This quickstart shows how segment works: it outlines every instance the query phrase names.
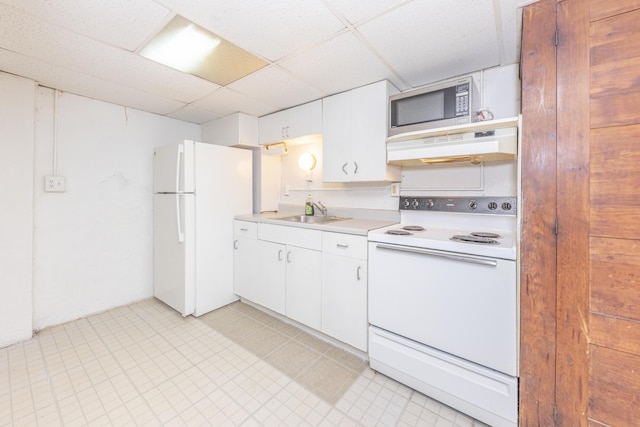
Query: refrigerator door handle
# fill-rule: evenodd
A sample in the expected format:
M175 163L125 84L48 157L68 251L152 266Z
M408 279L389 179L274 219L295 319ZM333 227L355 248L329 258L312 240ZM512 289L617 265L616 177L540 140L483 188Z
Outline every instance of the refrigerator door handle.
M183 243L184 241L184 233L181 226L181 219L180 198L181 194L177 194L175 195L176 199L176 221L177 225L178 243Z
M180 190L179 186L180 182L181 170L182 160L184 156L184 145L179 143L178 147L178 151L176 157L176 168L175 187L175 191L176 193L180 192Z

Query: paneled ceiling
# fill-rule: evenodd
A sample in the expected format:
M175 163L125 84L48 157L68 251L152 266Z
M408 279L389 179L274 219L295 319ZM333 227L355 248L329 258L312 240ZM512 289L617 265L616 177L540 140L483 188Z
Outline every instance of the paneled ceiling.
M480 70L520 62L520 7L531 0L0 0L0 71L31 78L44 86L195 123L203 123L238 111L259 116L387 78L401 91L432 82ZM267 61L269 65L224 87L146 59L138 54L145 43L177 14L188 19Z

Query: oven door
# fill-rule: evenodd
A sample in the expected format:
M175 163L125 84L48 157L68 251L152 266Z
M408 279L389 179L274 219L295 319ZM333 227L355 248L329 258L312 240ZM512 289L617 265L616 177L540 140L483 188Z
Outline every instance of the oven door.
M459 357L513 376L517 376L516 261L483 257L375 242L369 242L369 320L372 325Z

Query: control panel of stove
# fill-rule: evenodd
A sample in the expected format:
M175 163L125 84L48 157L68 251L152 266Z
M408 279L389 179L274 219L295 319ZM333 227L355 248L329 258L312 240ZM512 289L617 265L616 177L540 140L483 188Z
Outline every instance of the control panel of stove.
M473 213L508 215L516 215L517 201L515 197L477 197L473 198L465 197L418 197L404 196L400 198L399 209L404 210L446 212Z

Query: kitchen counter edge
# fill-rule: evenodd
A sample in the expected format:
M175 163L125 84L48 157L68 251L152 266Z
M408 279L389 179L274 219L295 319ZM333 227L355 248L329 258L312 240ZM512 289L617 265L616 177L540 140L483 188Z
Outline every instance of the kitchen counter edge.
M397 221L382 220L364 219L354 218L321 224L293 223L278 219L301 214L296 212L264 212L266 213L236 215L233 219L252 222L263 223L292 227L311 229L323 231L366 236L370 230L385 227L390 225L397 224Z

